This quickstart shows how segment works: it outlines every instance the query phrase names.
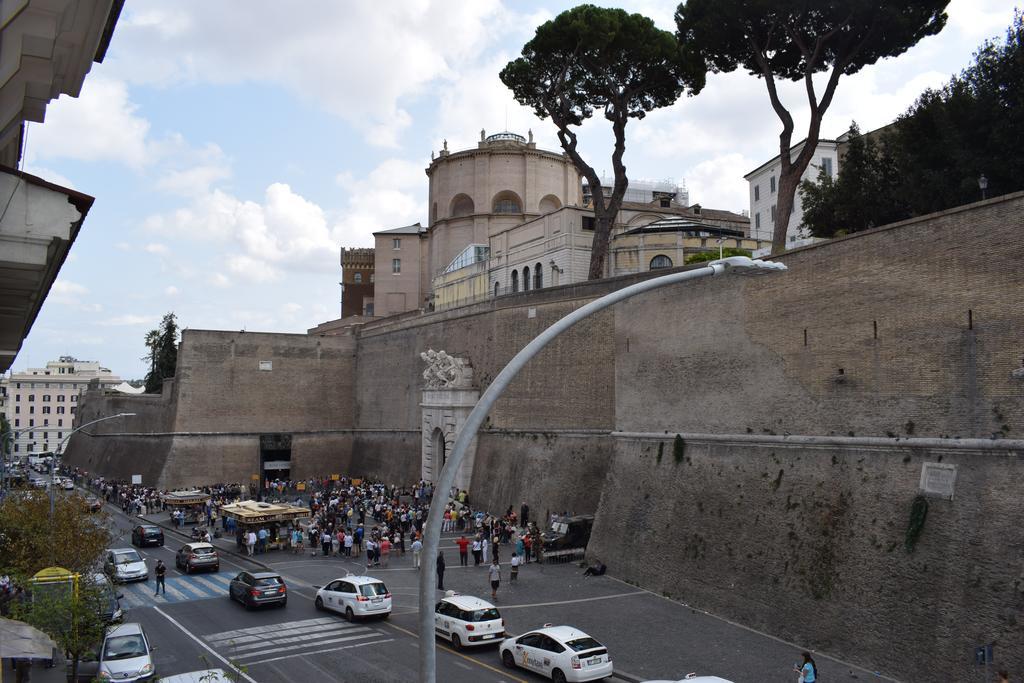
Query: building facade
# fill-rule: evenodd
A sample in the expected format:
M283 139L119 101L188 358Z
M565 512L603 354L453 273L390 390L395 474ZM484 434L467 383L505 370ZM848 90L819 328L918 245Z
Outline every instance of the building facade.
M121 379L95 361L81 361L65 355L57 361L49 361L44 368L32 368L14 373L0 381L0 397L3 403L3 412L12 430L17 432L12 442L11 453L16 457L23 457L30 454L54 451L58 445L72 430L79 398L92 380L98 380L100 388L110 388L120 384Z

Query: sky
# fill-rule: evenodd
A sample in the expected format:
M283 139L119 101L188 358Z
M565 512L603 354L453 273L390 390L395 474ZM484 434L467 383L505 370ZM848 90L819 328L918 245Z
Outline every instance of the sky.
M553 125L517 104L497 76L541 24L576 3L535 0L407 0L377 3L179 0L173 3L131 0L122 13L103 64L94 64L79 98L62 97L50 103L44 123L28 125L23 170L97 198L12 370L40 367L64 354L99 362L127 380L145 376L144 336L173 310L183 328L299 332L340 316L340 248L372 246L372 232L427 220L427 164L446 139L452 151L475 146L481 131L533 132L539 147L560 152ZM763 81L743 72L709 75L704 91L628 124L625 163L632 179L672 179L687 185L691 203L738 212L749 207L745 174L777 153L780 124L770 105ZM863 131L884 125L906 110L926 87L938 87L966 66L982 40L1003 35L1012 20L1014 4L1005 0L951 0L947 28L897 58L884 60L842 80L822 126L823 137L839 136L855 119ZM611 135L604 120L585 123L580 134L583 156L599 171L610 168ZM675 1L633 0L607 4L650 16L661 29L674 30ZM796 120L795 142L807 127L806 101L799 85L787 83L779 89Z

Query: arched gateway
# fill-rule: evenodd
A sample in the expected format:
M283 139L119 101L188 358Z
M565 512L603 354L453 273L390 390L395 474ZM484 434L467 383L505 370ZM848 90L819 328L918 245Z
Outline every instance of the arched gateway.
M423 374L425 384L422 394L422 431L421 476L425 481L436 482L442 468L460 430L479 397L479 393L472 385L472 369L466 359L451 356L443 351L429 350L419 355L428 364ZM475 438L455 479L455 486L460 489L470 489L476 444Z

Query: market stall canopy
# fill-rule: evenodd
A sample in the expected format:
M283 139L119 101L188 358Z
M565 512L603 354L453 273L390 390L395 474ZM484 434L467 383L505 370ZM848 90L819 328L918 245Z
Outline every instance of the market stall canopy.
M174 491L163 495L164 502L168 505L186 505L203 504L210 500L211 496L204 492L196 490L190 491Z
M56 646L53 640L44 633L26 623L0 617L0 658L27 658L50 659Z
M286 504L274 504L249 500L223 506L219 509L223 516L235 519L241 523L253 524L257 523L290 521L311 516L310 509Z

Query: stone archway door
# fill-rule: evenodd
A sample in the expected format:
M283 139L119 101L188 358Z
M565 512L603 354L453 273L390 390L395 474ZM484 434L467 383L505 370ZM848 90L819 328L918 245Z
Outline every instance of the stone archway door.
M478 393L474 390L427 389L423 391L422 412L422 429L421 476L425 481L436 482L460 430L478 398ZM455 486L460 489L470 490L476 443L475 438L456 476Z

